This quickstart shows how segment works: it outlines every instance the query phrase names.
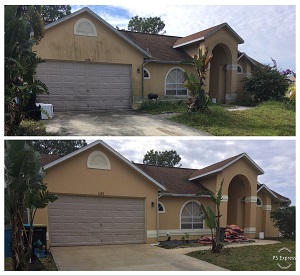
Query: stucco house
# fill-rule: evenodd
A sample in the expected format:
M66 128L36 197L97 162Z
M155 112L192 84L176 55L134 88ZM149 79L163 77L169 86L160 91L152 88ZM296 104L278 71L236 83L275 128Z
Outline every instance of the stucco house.
M58 195L59 199L53 203L49 204L47 208L38 210L34 224L46 224L48 231L49 242L47 246L64 246L139 243L154 243L160 240L165 240L168 232L175 239L181 239L185 232L189 233L192 238L198 238L209 235L210 231L205 224L201 215L200 205L215 207L207 196L195 196L199 191L206 190L217 191L223 178L224 180L221 208L221 226L225 228L227 224L235 224L245 229L246 236L250 238L258 237L259 232L264 232L267 237L279 236L270 219L270 211L289 201L289 199L273 191L263 184L258 184L257 177L264 172L245 152L199 170L195 169L152 166L132 163L102 141L96 141L64 157L49 155L42 155L42 164L46 174L44 181L50 191Z
M47 61L38 67L37 78L46 83L51 95L38 96L38 102L53 104L56 111L115 109L130 108L147 99L148 93L158 93L160 100L184 100L189 95L187 90L183 85L185 72L189 73L194 72L193 66L181 64L183 60L189 59L198 53L198 49L208 47L213 56L207 76L205 88L210 97L219 103L229 103L243 97L243 88L240 81L251 74L252 69L260 63L238 50L238 45L245 42L226 22L205 30L183 37L150 34L119 30L109 24L88 8L86 7L45 26L45 36L39 44L33 47L38 56Z

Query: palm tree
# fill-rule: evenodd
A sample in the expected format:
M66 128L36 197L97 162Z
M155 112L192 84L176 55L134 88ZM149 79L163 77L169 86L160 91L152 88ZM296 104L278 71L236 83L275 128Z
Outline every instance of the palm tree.
M213 192L209 191L202 191L196 194L197 195L208 195L210 196L212 201L216 204L217 214L213 213L215 212L208 206L206 209L201 203L201 207L206 225L210 228L211 232L212 240L212 252L214 253L218 253L222 250L223 246L223 244L220 240L220 219L221 215L220 210L220 206L222 199L222 190L224 179L223 179L221 183L220 187L217 193L215 195Z
M47 186L43 184L44 173L41 169L41 159L40 154L32 149L30 141L7 140L5 144L5 212L6 216L5 220L10 222L11 230L11 241L12 265L14 270L29 270L30 258L32 250L32 244L33 224L35 213L38 208L45 208L49 202L53 202L59 198L47 190ZM30 219L30 227L29 232L26 232L23 223L23 215L26 209L29 209Z
M5 8L5 114L5 135L12 135L23 119L24 115L23 109L27 104L32 94L48 92L46 85L38 80L34 79L37 66L44 61L35 54L32 50L32 46L40 41L44 34L44 29L41 14L41 6L31 6L21 5L17 6L7 5Z
M190 90L192 97L188 99L188 111L193 111L208 112L208 104L209 98L205 94L204 83L209 65L212 58L212 54L209 55L208 47L206 47L204 54L201 47L197 56L195 54L192 60L186 60L181 63L188 64L192 64L197 74L198 79L191 73L189 76L186 72L185 75L186 80L183 85Z

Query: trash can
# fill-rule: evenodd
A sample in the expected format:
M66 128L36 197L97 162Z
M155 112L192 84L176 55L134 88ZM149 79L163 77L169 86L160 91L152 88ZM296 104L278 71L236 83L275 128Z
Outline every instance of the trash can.
M11 255L11 229L9 228L7 229L5 229L5 241L4 245L5 249L5 257L10 257Z
M222 242L224 241L225 235L225 228L224 227L220 227L219 230L219 241Z
M33 225L33 229L32 246L32 254L35 254L37 251L35 249L38 244L38 257L43 258L46 253L47 245L47 241L46 237L47 227L44 225ZM26 231L29 231L30 225L28 224L24 224ZM25 243L26 245L26 241L25 239Z

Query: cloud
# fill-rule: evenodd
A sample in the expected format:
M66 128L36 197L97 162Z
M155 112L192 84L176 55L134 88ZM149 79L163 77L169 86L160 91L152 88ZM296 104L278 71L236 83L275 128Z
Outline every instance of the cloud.
M246 43L239 45L239 50L246 53L251 57L265 64L271 64L271 57L277 61L279 69L290 69L295 71L296 55L296 5L290 5L230 5L171 5L161 3L158 8L157 4L123 4L119 1L117 6L87 6L113 26L117 26L122 29L127 27L130 18L136 15L143 17L156 16L160 16L166 25L165 29L167 35L180 36L185 36L225 22L229 24L237 34L243 38ZM82 7L77 5L72 7L72 12Z
M180 162L184 168L189 168L200 169L241 153L246 152L253 161L264 170L265 174L259 176L258 181L266 185L270 188L283 195L290 198L295 205L296 179L296 146L295 140L285 140L243 139L223 139L219 140L192 138L194 137L182 138L172 138L142 137L139 138L104 139L105 142L130 161L142 164L145 153L152 149L157 151L172 150L176 150L182 159Z

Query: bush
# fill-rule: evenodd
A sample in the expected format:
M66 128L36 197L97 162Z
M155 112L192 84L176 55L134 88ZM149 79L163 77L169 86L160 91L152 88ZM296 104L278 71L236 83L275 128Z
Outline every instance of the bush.
M18 128L16 130L13 135L18 136L44 136L48 135L46 131L46 127L43 125L41 121L25 120L23 120L20 124Z
M249 94L253 95L255 101L258 102L266 101L271 99L276 100L282 100L285 96L289 86L289 81L286 75L279 72L276 67L264 66L265 67L260 67L253 70L251 77L247 78L243 80L244 87Z
M274 226L278 229L284 238L290 238L295 239L295 225L296 221L295 216L295 206L288 206L286 207L282 207L275 210L271 212L270 216L273 221L274 222L275 222Z

